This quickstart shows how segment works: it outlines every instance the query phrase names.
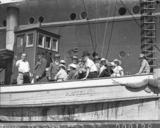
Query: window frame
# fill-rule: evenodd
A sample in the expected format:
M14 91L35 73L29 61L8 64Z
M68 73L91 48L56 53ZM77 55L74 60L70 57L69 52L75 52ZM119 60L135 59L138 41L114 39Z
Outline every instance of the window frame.
M59 46L59 40L55 38L52 38L51 49L52 51L57 52L58 52ZM56 48L53 49L53 45L54 41L52 40L56 40Z
M45 39L44 48L50 50L51 50L52 46L52 37L47 35L45 35ZM50 38L50 42L48 43L50 43L50 47L46 47L46 43L47 41L46 40L48 36Z
M33 47L34 45L34 39L35 41L34 36L34 32L28 32L30 33L26 33L25 38L26 36L25 42L26 40L26 47ZM29 44L29 36L27 35L32 34L33 36L33 40L32 44Z
M17 43L19 42L17 42L19 37L23 37L20 39L23 39L23 44L22 44L24 48L25 44L25 37L26 39L24 32L23 34L19 34L16 36L16 48L19 48L17 46L20 45L18 46L22 46Z
M41 33L38 34L38 39L37 46L41 48L44 48L45 39L45 35ZM42 45L39 44L39 38L41 34L43 36L42 41Z

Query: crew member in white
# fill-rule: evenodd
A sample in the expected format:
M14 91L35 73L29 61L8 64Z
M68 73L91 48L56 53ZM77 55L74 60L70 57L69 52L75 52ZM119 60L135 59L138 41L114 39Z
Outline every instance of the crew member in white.
M64 64L60 64L59 66L59 70L55 76L54 80L59 82L64 81L66 81L68 76L66 70L65 71L66 67Z
M21 58L21 59L16 62L16 66L18 69L17 84L20 85L24 83L30 83L30 75L31 77L30 68L29 62L26 60L27 55L24 53L22 53Z
M88 78L96 78L98 74L98 70L94 62L89 58L90 54L88 52L84 52L82 56L83 57L84 57L86 72L86 76L82 79L84 80Z

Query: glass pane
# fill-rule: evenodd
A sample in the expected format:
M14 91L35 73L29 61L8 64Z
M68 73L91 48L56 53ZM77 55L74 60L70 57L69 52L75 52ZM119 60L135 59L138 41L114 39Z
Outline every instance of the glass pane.
M54 39L53 38L52 45L52 49L53 51L57 51L58 49L58 40Z
M21 35L17 36L17 48L22 48L24 43L24 35Z
M48 48L52 47L51 46L51 38L50 37L46 37L45 47Z
M43 37L45 37L41 34L39 34L39 38L38 43L39 46L43 46Z
M27 45L33 45L33 33L31 33L27 35Z

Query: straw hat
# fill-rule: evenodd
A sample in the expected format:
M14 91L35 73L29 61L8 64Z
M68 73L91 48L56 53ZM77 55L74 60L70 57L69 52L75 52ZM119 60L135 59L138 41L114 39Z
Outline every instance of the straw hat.
M106 59L105 58L101 58L102 59L99 61L103 62L101 61L106 61Z
M145 55L141 53L140 55L139 53L139 58L144 58L145 56Z
M121 65L121 61L117 59L115 59L113 60L114 64L116 62L118 62L118 65Z
M64 64L60 64L59 67L63 67L65 70L66 66Z
M64 60L60 60L61 65L62 64L66 64L66 61Z
M69 67L71 67L75 69L78 67L76 65L72 63L72 64L69 65Z

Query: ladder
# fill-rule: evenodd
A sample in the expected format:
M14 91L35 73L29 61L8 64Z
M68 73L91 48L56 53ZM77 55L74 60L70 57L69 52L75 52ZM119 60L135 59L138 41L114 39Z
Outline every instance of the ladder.
M156 66L155 50L154 46L156 42L156 16L153 15L154 11L155 13L156 8L156 4L155 0L141 0L141 4L140 2L141 8L141 51L145 56L148 61L151 68L151 72L153 72L153 70Z

